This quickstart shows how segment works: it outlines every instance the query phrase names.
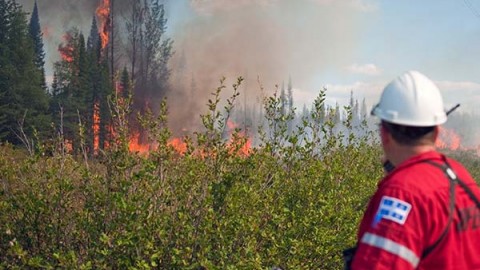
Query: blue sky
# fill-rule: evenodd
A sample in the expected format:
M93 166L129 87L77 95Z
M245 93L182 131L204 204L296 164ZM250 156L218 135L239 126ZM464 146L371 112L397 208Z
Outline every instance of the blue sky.
M480 0L391 0L385 1L367 0L190 0L169 1L169 30L180 48L186 43L196 45L185 49L187 57L192 50L196 54L205 52L204 56L192 57L196 60L212 58L212 50L202 48L214 44L226 45L233 48L218 47L214 52L229 50L237 57L229 57L228 52L212 59L221 62L238 62L238 66L227 64L218 68L229 74L246 73L250 76L256 75L265 78L264 84L267 88L287 80L290 75L294 84L296 106L301 108L302 104L308 104L323 86L327 87L327 95L330 103L346 103L351 90L358 99L366 98L369 103L375 102L383 86L402 72L412 69L419 70L435 81L444 94L446 106L460 102L465 110L473 110L480 101ZM277 63L262 67L254 58L246 60L252 53L261 59ZM239 30L238 24L243 22L248 27L255 28L251 32ZM218 76L209 66L207 75ZM256 43L263 36L268 36L267 41ZM205 63L197 65L195 70L201 70ZM236 48L237 42L248 49ZM246 47L244 39L252 39ZM238 31L238 37L231 34Z

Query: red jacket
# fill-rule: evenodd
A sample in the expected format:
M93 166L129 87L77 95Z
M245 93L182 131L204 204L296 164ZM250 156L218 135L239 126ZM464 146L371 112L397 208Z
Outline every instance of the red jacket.
M445 164L440 153L432 151L418 155L402 163L379 183L377 191L371 199L360 226L358 234L358 247L352 265L352 269L401 269L480 269L480 211L464 190L457 184L455 190L455 210L453 214L453 222L443 240L426 256L422 259L422 253L436 241L447 227L450 209L449 198L449 180L442 169L421 161L428 160L441 164ZM447 159L457 177L467 184L472 190L476 197L480 199L480 190L466 169L456 161Z

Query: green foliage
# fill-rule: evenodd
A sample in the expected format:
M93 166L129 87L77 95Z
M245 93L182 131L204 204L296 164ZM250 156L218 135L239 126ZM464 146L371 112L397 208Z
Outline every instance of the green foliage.
M19 5L14 1L8 0L1 0L0 5L0 107L0 141L8 141L14 144L20 144L24 135L32 137L35 129L41 131L40 135L44 135L43 131L47 130L49 125L49 120L47 115L48 101L48 96L41 84L44 79L43 74L35 64L36 59L33 42L29 34L26 16Z
M316 121L305 121L289 133L288 128L289 117L281 113L281 99L275 96L266 98L264 103L267 126L261 146L244 155L238 151L247 142L236 129L228 139L225 130L243 78L239 78L233 86L233 92L222 108L220 94L227 89L223 78L208 103L208 112L200 117L205 127L192 138L184 138L188 150L184 153L177 152L169 143L171 134L167 126L167 101L162 101L159 115L148 113L138 117L156 147L147 156L129 152L129 120L131 97L111 96L110 105L115 133L114 144L94 158L73 156L65 151L62 138L40 145L34 156L8 145L1 145L0 171L0 269L269 269L274 266L290 269L342 269L341 250L353 244L358 222L382 172L379 165L380 149L371 137L357 137L350 122L353 116L348 107L342 129L330 119L326 119L324 109L325 91L320 91L308 118ZM477 158L469 156L467 166L478 166Z
M33 42L33 47L35 55L34 63L41 74L40 86L46 91L47 89L45 78L45 71L44 67L45 63L45 53L43 45L43 35L41 29L38 11L37 3L35 0L34 6L30 20L29 27L29 33L31 38Z

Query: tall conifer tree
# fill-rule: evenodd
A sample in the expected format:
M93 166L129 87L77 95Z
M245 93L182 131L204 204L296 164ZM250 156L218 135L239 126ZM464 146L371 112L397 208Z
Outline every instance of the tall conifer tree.
M293 112L293 88L291 76L290 75L287 88L288 102L288 108L290 112Z
M55 63L54 67L55 71L55 83L52 87L52 91L53 97L51 106L54 119L57 123L58 128L63 122L63 134L65 134L65 139L71 143L74 150L78 149L79 141L79 133L78 126L79 120L86 126L87 130L92 129L89 120L86 116L88 115L88 107L87 102L89 94L88 93L90 88L89 81L89 70L85 48L86 47L83 35L76 29L70 29L65 36L65 42L58 47L62 55L62 60Z
M40 84L43 89L47 90L46 82L45 77L45 71L44 67L45 63L45 56L43 40L43 34L41 28L38 11L37 1L35 1L33 11L30 19L29 28L29 32L31 37L33 41L33 47L35 54L35 58L34 62L37 67L41 73L41 79Z
M23 133L19 130L22 126L24 135L31 137L33 133L34 128L40 131L46 130L49 122L46 112L48 104L48 97L46 93L39 83L42 77L41 73L35 65L35 57L32 40L29 35L26 15L18 4L12 0L0 0L0 117L0 140L18 144L23 143L18 133Z
M285 90L285 85L283 81L282 83L280 97L280 103L282 116L286 114L287 106L288 102Z

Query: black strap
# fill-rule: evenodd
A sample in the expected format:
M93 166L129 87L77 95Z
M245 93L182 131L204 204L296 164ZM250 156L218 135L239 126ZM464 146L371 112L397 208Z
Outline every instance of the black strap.
M344 270L349 270L351 269L351 265L353 261L355 253L356 253L357 245L356 246L342 251L344 263Z
M467 194L472 201L475 202L476 206L480 209L480 200L475 196L473 192L470 188L464 181L457 177L457 176L451 167L445 156L442 156L443 159L445 163L445 165L443 165L433 162L429 160L425 160L424 162L431 164L442 169L450 180L454 180Z
M448 163L445 158L445 164L439 164L429 160L423 161L441 169L446 174L449 181L449 215L448 222L446 227L438 239L430 246L425 249L422 254L422 260L434 250L436 246L438 246L447 234L450 228L451 224L453 220L453 215L455 204L455 187L458 181L458 179L455 174L451 175L449 171L454 172L450 168Z
M448 232L452 223L455 204L455 187L457 183L465 191L472 201L474 201L478 209L480 209L480 202L473 192L468 186L465 182L458 178L455 172L454 172L445 156L441 156L445 164L441 164L428 160L423 161L441 169L446 175L449 180L450 184L450 197L449 218L447 226L438 239L430 246L426 248L422 254L422 259L432 252L435 247L441 242Z
M478 209L479 208L480 210L480 202L477 197L473 194L473 191L469 188L467 184L459 179L457 179L458 183L464 190L470 198L473 202L474 201Z
M422 260L433 251L438 244L440 244L447 234L453 221L453 216L455 205L455 190L456 184L459 184L462 189L466 192L472 201L474 201L478 209L480 209L480 202L473 192L466 183L459 179L451 167L446 157L442 155L442 157L444 164L437 163L430 160L421 161L430 164L441 169L445 174L449 180L449 198L450 202L449 207L449 219L447 225L445 229L437 240L430 246L426 248L423 252L421 256ZM342 252L345 260L345 269L349 269L355 253L357 246L353 247Z

